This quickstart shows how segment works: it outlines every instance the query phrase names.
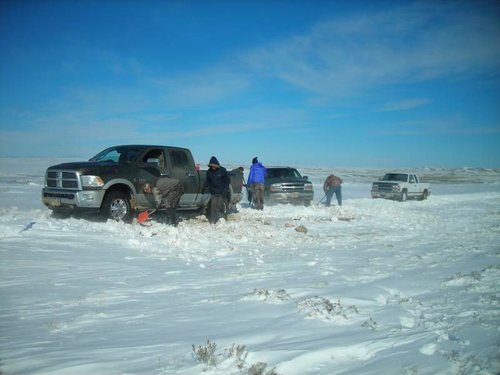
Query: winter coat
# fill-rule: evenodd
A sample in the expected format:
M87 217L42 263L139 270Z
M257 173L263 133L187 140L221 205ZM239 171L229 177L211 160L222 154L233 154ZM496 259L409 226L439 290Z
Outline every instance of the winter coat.
M340 186L343 182L341 178L332 174L333 175L329 175L325 181L324 184L323 188L326 193L331 187Z
M267 169L260 162L256 162L258 163L255 163L251 166L247 182L247 184L251 186L253 184L260 183L264 183L267 176Z
M215 166L217 169L208 168L206 175L205 187L208 187L210 194L215 195L221 195L228 191L230 183L230 179L226 169L220 165L216 157L214 156L210 159L209 166Z

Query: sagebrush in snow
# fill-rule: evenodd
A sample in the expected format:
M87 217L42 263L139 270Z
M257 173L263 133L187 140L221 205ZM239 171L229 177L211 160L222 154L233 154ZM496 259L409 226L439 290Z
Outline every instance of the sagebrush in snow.
M298 301L297 305L299 309L305 313L307 317L314 318L318 318L326 320L332 320L339 318L348 319L351 314L355 313L359 313L358 309L355 305L347 306L347 307L341 304L340 300L333 302L326 298L317 296L313 296L304 298Z
M240 369L244 367L246 363L246 359L249 353L246 350L245 345L238 345L234 343L233 343L231 347L229 348L224 349L224 352L227 358L235 358L235 362L238 368L240 368Z
M241 345L233 343L230 348L225 348L222 353L216 354L217 347L216 343L209 340L208 339L206 344L195 346L193 343L192 348L195 357L197 361L205 365L206 369L217 366L217 355L221 356L227 359L234 358L234 363L238 370L233 374L244 375L279 375L274 368L267 370L267 363L263 362L259 362L252 364L245 361L249 353L246 349L245 345Z
M371 316L369 319L363 322L361 326L367 328L372 329L370 330L375 330L378 328L378 324Z
M275 372L275 368L269 369L271 370L266 371L267 365L267 363L262 362L258 362L254 364L248 369L247 375L252 375L280 375L279 374Z
M204 346L200 345L196 347L193 343L192 348L195 357L197 361L209 367L213 367L217 365L217 362L215 354L217 347L216 343L207 340L207 342Z
M287 292L283 289L271 289L271 290L264 288L256 288L253 292L254 295L260 299L262 299L266 302L271 303L283 303L289 301L290 297Z

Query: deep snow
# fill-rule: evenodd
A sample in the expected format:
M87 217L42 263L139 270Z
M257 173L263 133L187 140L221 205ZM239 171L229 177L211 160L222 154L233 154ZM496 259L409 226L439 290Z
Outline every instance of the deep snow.
M343 180L344 207L322 207L266 206L263 212L251 210L243 201L237 214L213 227L201 215L184 221L177 228L153 222L147 227L79 218L55 219L41 203L40 196L45 168L58 161L4 158L0 160L0 372L4 374L344 374L498 374L500 370L499 297L500 287L500 170L465 168L461 169L423 168L415 171L432 184L433 193L427 201L396 202L369 198L370 182L385 172L367 169L334 170ZM315 183L316 202L323 196L320 185L330 171L323 168L298 168ZM203 357L202 349L209 349L208 340L216 346L213 354Z

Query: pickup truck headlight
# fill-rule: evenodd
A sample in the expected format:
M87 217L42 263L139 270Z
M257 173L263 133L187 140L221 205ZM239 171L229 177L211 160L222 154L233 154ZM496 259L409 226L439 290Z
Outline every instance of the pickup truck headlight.
M307 191L312 191L313 189L313 185L308 183L306 184L304 184L304 190Z
M398 192L401 190L401 186L397 185L395 185L394 184L393 189Z
M98 176L88 175L83 175L85 176L81 176L82 186L85 187L100 187L104 186L104 183L102 179Z
M282 191L282 185L278 183L274 184L271 184L270 186L270 190L271 192L275 192Z

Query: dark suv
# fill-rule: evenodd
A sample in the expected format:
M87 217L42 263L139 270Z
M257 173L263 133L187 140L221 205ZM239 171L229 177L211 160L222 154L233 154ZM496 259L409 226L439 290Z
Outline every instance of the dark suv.
M285 203L302 204L309 206L314 197L313 184L309 181L307 176L302 176L295 168L285 167L268 167L267 170L268 174L265 183L265 199L267 203Z

